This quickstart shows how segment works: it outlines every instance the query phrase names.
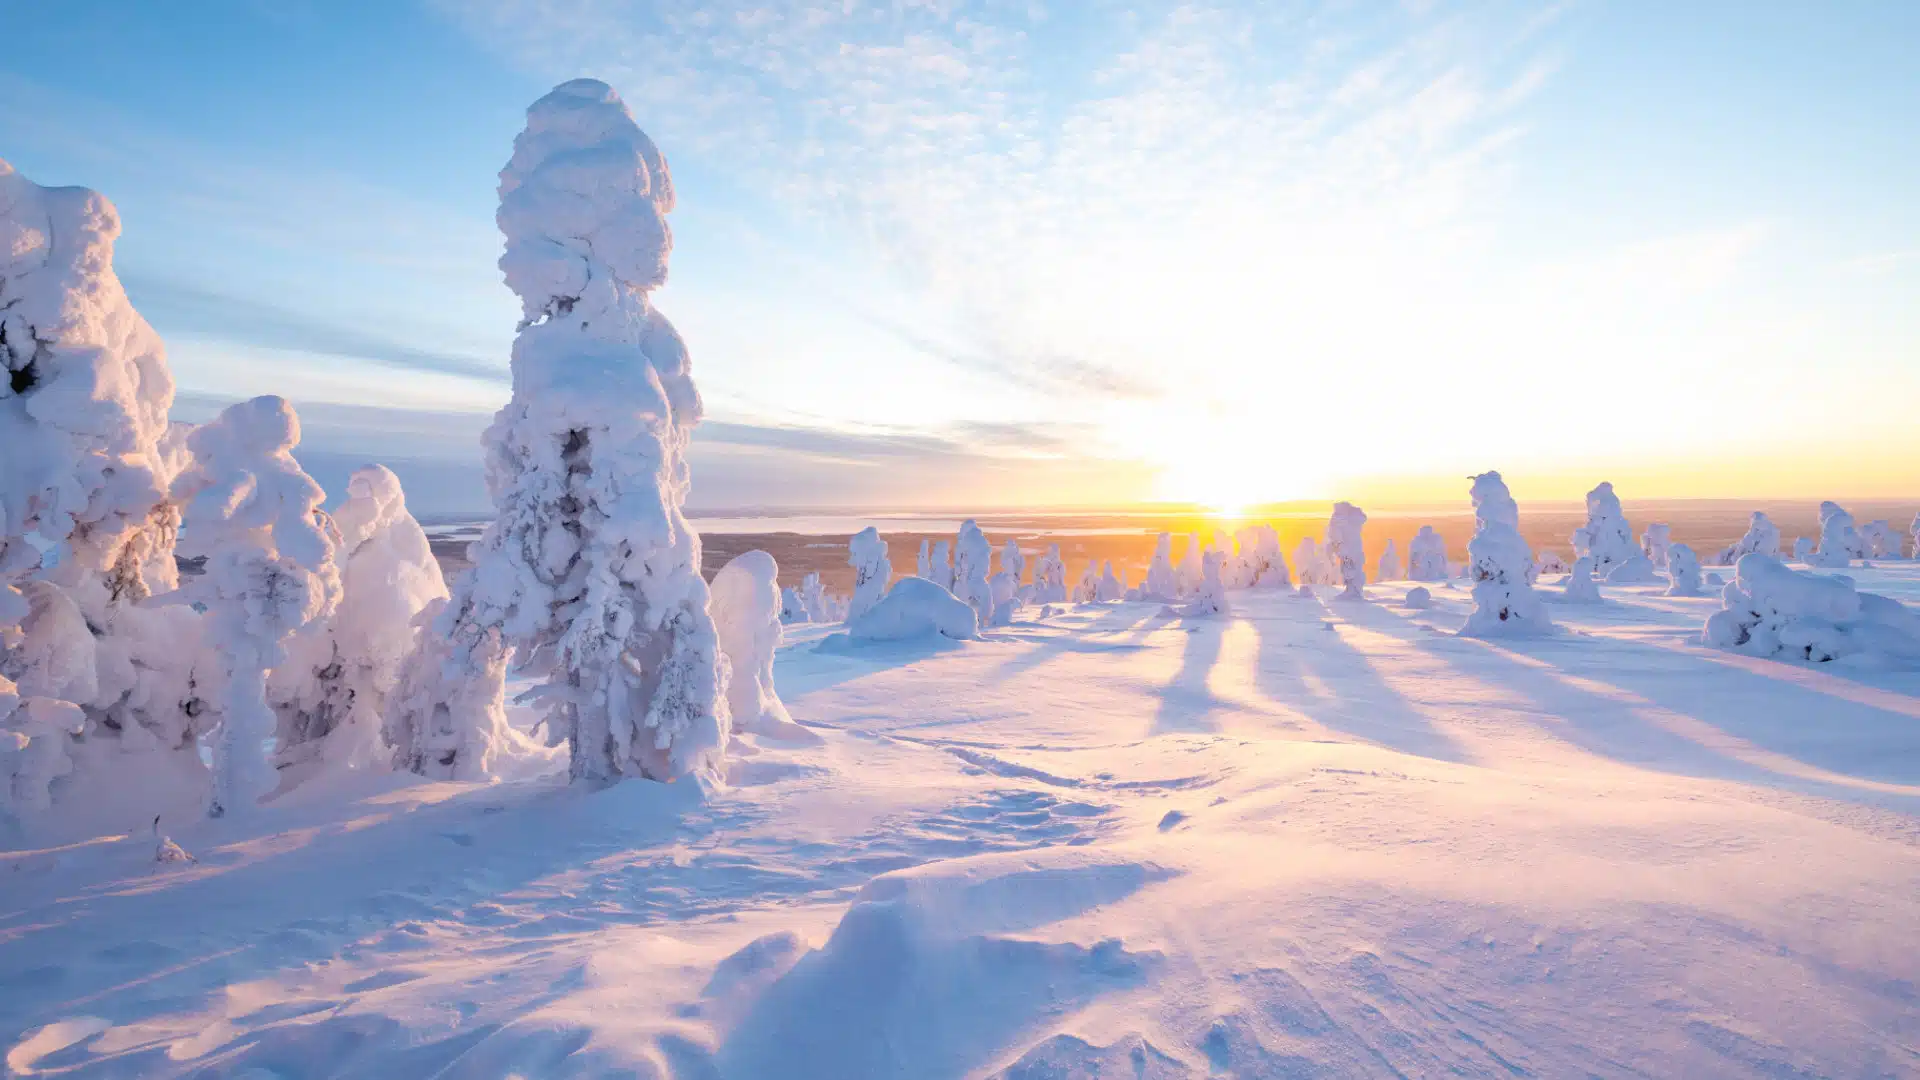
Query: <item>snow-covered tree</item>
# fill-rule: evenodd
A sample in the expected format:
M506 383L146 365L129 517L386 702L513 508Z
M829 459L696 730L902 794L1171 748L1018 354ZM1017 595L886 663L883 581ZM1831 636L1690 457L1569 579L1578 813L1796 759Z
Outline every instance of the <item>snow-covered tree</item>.
M1178 579L1171 560L1171 534L1162 531L1157 537L1155 550L1142 587L1142 599L1169 602L1177 599L1180 591Z
M1236 535L1237 550L1231 584L1240 587L1285 587L1291 584L1291 576L1276 532L1271 525L1253 525L1240 529Z
M803 576L798 589L799 598L807 617L805 621L815 623L825 623L834 622L834 607L827 596L819 574L815 572L809 572Z
M1476 532L1468 547L1475 607L1461 632L1466 637L1549 633L1552 625L1544 607L1531 585L1532 553L1518 531L1518 507L1497 471L1474 476L1470 493L1475 512Z
M215 420L194 430L188 440L193 462L173 483L172 499L184 508L181 549L206 558L204 574L194 584L195 599L207 608L208 642L225 666L218 700L220 721L213 748L214 789L208 812L214 816L247 809L274 787L274 773L264 745L274 734L275 718L267 699L267 674L283 661L286 641L310 625L331 615L340 599L341 583L335 559L340 535L320 509L325 494L291 457L301 432L296 414L284 398L264 396L227 407Z
M1780 553L1780 531L1765 512L1756 511L1751 514L1748 529L1739 541L1720 552L1715 561L1717 565L1735 565L1739 558L1747 554L1758 553L1777 558Z
M267 698L277 717L275 762L285 788L322 763L355 769L391 758L381 747L383 714L404 662L418 648L415 620L428 605L449 595L424 532L407 510L399 479L387 468L373 464L355 471L348 482L348 497L332 517L339 534L340 602L330 615L307 626L288 641L285 660L270 673Z
M811 621L810 615L796 588L789 586L781 589L781 600L780 617L783 624L807 623Z
M1909 529L1912 540L1912 557L1920 561L1920 513L1917 513Z
M1674 543L1668 549L1667 570L1669 585L1666 596L1690 597L1702 595L1702 577L1699 561L1689 545L1682 543Z
M1036 559L1033 576L1034 602L1039 603L1061 603L1068 599L1066 580L1066 567L1058 544L1049 544L1047 550Z
M1563 558L1556 551L1544 550L1538 553L1536 560L1536 581L1540 576L1549 574L1560 575L1568 573L1570 568Z
M1333 562L1338 584L1343 587L1340 599L1363 600L1366 578L1363 527L1367 519L1363 511L1349 503L1342 501L1334 505L1327 529L1327 550L1329 559Z
M1814 545L1809 537L1796 537L1793 542L1793 560L1805 564L1811 564L1814 557Z
M1876 519L1859 527L1859 534L1865 557L1876 559L1898 559L1902 553L1902 541L1887 519Z
M855 570L855 583L846 618L853 619L869 610L885 596L892 579L892 570L887 547L876 528L870 526L850 538L848 563Z
M1403 570L1395 541L1390 538L1378 562L1376 570L1376 581L1384 582L1401 579Z
M685 450L703 411L685 346L649 296L666 281L674 193L666 162L614 92L598 80L564 82L531 106L511 158L500 174L498 223L507 243L499 268L523 307L512 359L513 395L483 437L496 517L470 551L475 566L457 583L443 633L464 626L498 630L539 686L549 740L569 746L571 778L597 784L633 774L661 780L716 771L728 737L722 661L700 565L700 540L682 513L690 482Z
M1176 566L1174 573L1178 596L1183 598L1195 595L1201 589L1204 579L1204 554L1198 533L1190 533L1185 555Z
M515 739L505 715L504 685L509 652L500 629L453 617L450 600L433 600L415 617L417 647L402 666L383 715L383 731L395 768L439 780L480 781L495 776L497 763Z
M1408 552L1408 579L1418 581L1441 581L1447 579L1448 571L1445 542L1430 525L1422 525L1410 542Z
M1612 583L1622 584L1657 580L1653 564L1633 542L1631 528L1610 482L1602 482L1586 495L1588 518L1587 524L1573 532L1572 541L1577 555L1592 556L1595 575Z
M1125 599L1127 588L1123 580L1115 576L1112 561L1108 560L1103 563L1102 572L1095 597L1096 601L1115 601Z
M931 541L923 537L918 551L916 563L916 576L932 580Z
M731 719L737 730L775 734L791 725L791 716L777 695L772 665L782 634L777 564L770 554L755 549L734 557L715 575L711 588L711 608L721 648L731 670L726 693Z
M1089 559L1086 564L1073 592L1073 599L1078 602L1092 602L1098 600L1099 566L1097 561Z
M944 539L934 543L929 564L928 579L950 591L954 591L955 575L950 555L950 543Z
M955 542L953 565L953 594L974 609L980 626L990 625L993 614L993 600L989 577L992 549L985 536L972 518L962 524Z
M1641 551L1656 570L1663 571L1667 569L1668 553L1672 545L1671 530L1669 524L1656 522L1648 525L1641 539Z
M1202 617L1228 614L1230 608L1228 594L1222 576L1227 554L1218 550L1208 550L1202 554L1201 583L1181 613L1189 617Z
M1562 602L1580 604L1597 604L1603 600L1593 573L1593 558L1589 554L1577 557L1569 573L1558 599Z
M1827 501L1821 504L1819 512L1820 530L1819 544L1812 554L1811 564L1831 568L1845 568L1855 560L1865 558L1865 547L1851 514L1835 502Z

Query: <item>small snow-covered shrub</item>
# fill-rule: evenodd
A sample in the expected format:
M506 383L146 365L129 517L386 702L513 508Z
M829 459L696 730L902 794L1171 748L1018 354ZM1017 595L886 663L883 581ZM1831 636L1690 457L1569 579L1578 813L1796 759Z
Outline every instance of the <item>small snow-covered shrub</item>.
M892 577L892 570L886 543L874 527L870 526L850 538L848 563L855 570L855 582L848 609L847 619L856 618L878 603L886 593Z
M1383 582L1401 579L1403 570L1394 539L1389 539L1376 567L1376 581Z
M1858 592L1851 578L1793 570L1770 556L1749 553L1735 566L1735 579L1723 589L1723 608L1707 619L1702 635L1705 643L1758 656L1824 662L1858 654L1908 663L1920 662L1920 617L1893 599Z
M1702 595L1702 578L1699 562L1690 546L1683 543L1674 543L1667 550L1667 570L1669 585L1666 596L1689 597Z
M1716 565L1733 565L1745 554L1757 553L1777 558L1780 553L1780 536L1779 529L1764 512L1756 511L1751 514L1748 529L1741 539L1718 553L1715 560Z
M1409 579L1419 581L1442 581L1448 578L1448 563L1444 541L1430 525L1423 525L1409 543L1409 562L1407 575Z
M220 721L213 748L214 785L208 812L214 816L248 809L275 784L265 745L276 729L267 694L267 674L285 659L285 642L308 626L334 613L342 587L335 559L340 535L320 509L325 494L291 457L301 432L296 414L283 398L264 396L227 407L216 419L194 430L188 440L193 461L172 485L172 499L184 507L181 547L188 554L206 557L205 572L194 584L195 599L207 608L208 643L225 667L217 699Z
M1852 515L1835 502L1827 501L1821 504L1819 513L1820 527L1819 544L1808 561L1812 565L1833 568L1846 568L1853 561L1866 557L1865 547Z
M1589 556L1579 556L1571 567L1558 599L1565 603L1586 604L1597 604L1603 600L1593 573L1593 558Z
M743 731L773 733L793 723L775 688L773 668L775 654L782 637L777 563L768 552L753 550L734 557L716 574L711 585L711 608L721 648L730 669L726 698L734 728Z
M1902 540L1886 519L1877 519L1859 527L1859 534L1864 557L1878 559L1896 559L1902 556Z
M1476 531L1468 549L1475 607L1460 633L1466 636L1524 635L1551 632L1552 623L1531 584L1532 554L1518 531L1518 507L1497 471L1474 476L1470 493L1476 516Z
M973 639L979 637L979 622L975 609L935 583L916 577L899 579L879 604L849 624L848 633L853 640L890 641L937 636L960 640Z
M1327 550L1329 559L1333 562L1338 584L1343 588L1341 599L1356 600L1364 599L1363 587L1366 581L1363 527L1367 519L1364 512L1347 502L1336 502L1327 529Z
M268 684L269 700L277 717L276 765L282 772L282 787L298 782L301 772L323 764L360 769L388 757L381 748L382 717L404 662L417 647L416 618L427 605L449 595L425 533L406 508L400 481L390 470L374 464L355 471L348 482L348 497L332 517L339 534L340 600L334 611L289 640L286 660L272 671Z

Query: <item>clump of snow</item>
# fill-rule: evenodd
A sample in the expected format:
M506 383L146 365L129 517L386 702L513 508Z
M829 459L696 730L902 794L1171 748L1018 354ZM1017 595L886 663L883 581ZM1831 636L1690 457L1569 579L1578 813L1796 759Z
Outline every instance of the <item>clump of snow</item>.
M1818 545L1808 560L1810 565L1833 568L1845 568L1854 561L1866 557L1866 549L1852 515L1835 502L1827 501L1821 504L1819 512L1820 532Z
M892 641L937 636L960 640L978 638L980 622L976 609L933 582L915 576L898 580L878 605L849 623L848 634L853 640Z
M1432 596L1430 590L1423 586L1416 586L1408 590L1403 600L1404 606L1410 609L1422 610L1432 607Z
M611 88L595 80L566 82L533 104L500 179L497 221L507 245L499 264L524 313L512 356L513 395L483 437L496 516L470 551L474 566L457 584L449 611L457 625L498 631L539 685L548 740L568 745L572 779L601 784L630 774L662 780L717 772L728 736L721 656L700 567L700 541L682 511L691 484L685 450L703 411L683 342L649 297L666 280L674 193L666 162Z
M208 642L224 666L224 681L217 699L220 722L213 748L214 786L208 812L214 816L246 809L275 785L265 746L276 726L267 695L267 673L282 662L287 639L335 611L342 589L335 556L340 536L320 509L325 494L291 457L301 435L297 416L284 398L265 396L229 406L214 420L195 429L187 441L193 461L174 482L170 497L184 508L181 547L188 556L205 556L205 573L193 583L196 600L207 608Z
M1036 561L1034 569L1033 594L1035 603L1064 603L1068 598L1066 579L1066 566L1057 543L1053 543ZM1092 568L1090 562L1086 576L1091 577Z
M1448 578L1448 563L1444 539L1429 525L1422 525L1410 542L1408 553L1409 562L1407 575L1410 580L1423 581L1442 581Z
M1522 635L1550 632L1552 623L1531 584L1533 555L1518 531L1518 507L1497 471L1473 476L1470 494L1475 511L1476 532L1468 548L1475 607L1460 633L1467 636Z
M956 540L954 550L952 594L975 610L980 626L989 625L993 615L993 599L989 578L992 549L985 536L972 518L963 522Z
M1657 570L1666 571L1668 554L1672 544L1671 529L1668 524L1656 522L1649 524L1641 539L1641 552Z
M406 658L417 649L417 617L430 604L449 595L424 532L407 509L399 478L384 466L370 465L355 471L349 479L347 499L332 516L339 534L340 602L331 614L291 638L285 661L273 670L268 683L269 700L277 717L276 762L286 788L317 766L365 768L387 756L381 744L382 716Z
M1389 538L1378 562L1376 569L1376 581L1384 582L1401 579L1403 571L1395 540Z
M848 563L855 570L855 582L846 617L851 620L868 611L885 596L892 577L892 570L886 543L874 527L870 526L850 538Z
M1329 522L1327 533L1327 552L1334 565L1337 581L1343 588L1340 598L1350 600L1365 599L1363 589L1366 579L1363 527L1367 519L1365 512L1345 501L1335 503Z
M1667 550L1667 572L1669 584L1666 594L1670 596L1688 597L1702 595L1702 579L1699 561L1690 546L1684 543L1674 543Z
M793 723L775 688L773 667L775 652L782 639L781 601L776 560L765 551L747 551L729 561L715 576L711 585L711 609L722 652L728 664L727 702L734 729L778 735Z
M1735 566L1735 579L1723 589L1723 608L1707 619L1702 635L1705 643L1754 655L1825 662L1851 656L1864 656L1907 663L1920 662L1920 617L1890 598L1857 592L1852 578L1793 570L1770 556L1749 553Z
M1598 604L1603 600L1593 573L1594 562L1592 556L1579 556L1569 571L1558 599L1564 603L1585 604Z
M1734 565L1743 555L1757 553L1777 558L1780 553L1780 536L1779 529L1764 512L1756 511L1751 514L1748 529L1739 541L1720 551L1715 558L1715 565Z

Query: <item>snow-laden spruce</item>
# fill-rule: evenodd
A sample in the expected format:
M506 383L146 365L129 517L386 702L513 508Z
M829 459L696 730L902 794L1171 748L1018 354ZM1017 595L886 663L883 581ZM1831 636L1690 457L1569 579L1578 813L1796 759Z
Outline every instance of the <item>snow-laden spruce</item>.
M1793 570L1773 557L1749 553L1736 564L1735 579L1723 588L1723 609L1709 616L1701 635L1707 644L1757 656L1825 662L1855 655L1905 665L1920 664L1920 617L1898 601L1875 594L1858 592L1850 577Z
M611 88L583 78L563 84L534 104L499 179L498 223L506 242L499 269L521 303L522 317L512 356L513 395L483 437L496 517L469 552L475 565L458 582L436 635L496 629L538 687L548 739L568 744L572 779L604 783L630 774L662 780L715 771L729 735L722 662L700 563L700 540L682 513L690 482L685 450L703 409L681 338L649 298L666 280L674 193L666 162Z
M1834 501L1825 501L1819 507L1820 532L1818 545L1811 554L1810 565L1832 568L1844 568L1865 557L1865 548L1855 524L1854 516Z
M1673 543L1667 549L1667 573L1669 584L1666 596L1689 597L1702 595L1702 576L1699 562L1691 547L1684 543Z
M972 518L962 523L954 545L952 594L974 610L980 627L988 625L993 617L993 599L989 579L992 550L987 538Z
M1229 583L1231 587L1283 588L1291 585L1291 574L1283 554L1277 533L1271 525L1251 525L1241 529L1236 533L1237 554L1233 562Z
M949 541L939 540L933 544L929 564L929 572L923 576L944 588L953 591L955 584L955 573L950 554L951 546Z
M793 723L775 688L773 668L775 653L782 639L781 598L776 560L766 552L753 549L733 558L716 574L711 585L711 609L720 645L729 667L727 698L730 717L736 730L778 735L789 732Z
M853 619L869 610L885 596L892 577L892 570L886 543L874 527L870 526L850 538L848 564L854 569L855 575L853 591L849 604L847 618Z
M812 620L795 586L788 586L781 589L781 602L780 617L783 624L807 623Z
M1313 536L1303 536L1294 553L1293 568L1298 581L1301 585L1320 584L1339 584L1328 553Z
M198 769L196 738L204 729L204 703L192 688L199 620L183 609L161 613L135 608L142 599L175 585L173 552L179 512L164 494L177 467L181 433L167 423L174 390L160 338L130 304L112 265L120 218L109 201L87 188L41 188L0 160L0 673L16 702L0 720L0 748L28 780L21 787L33 809L52 797L40 780L72 770L76 714L84 706L86 752L141 772L151 763L129 755L156 749L176 755L190 769ZM26 670L55 655L72 665L61 694L49 695L47 680ZM0 789L0 814L12 799Z
M1201 582L1190 600L1181 610L1181 614L1188 617L1208 617L1228 614L1230 610L1227 590L1222 575L1226 561L1226 554L1220 550L1209 549L1202 554Z
M1337 578L1335 583L1343 587L1340 599L1360 600L1365 598L1363 588L1366 582L1365 555L1363 537L1363 527L1367 519L1365 512L1345 501L1334 504L1327 528L1327 552Z
M1592 556L1594 575L1614 584L1650 582L1658 580L1653 564L1633 541L1631 529L1611 482L1602 482L1586 495L1588 522L1573 532L1572 541L1577 555Z
M1470 495L1475 511L1476 533L1467 547L1475 606L1460 634L1478 637L1548 633L1553 627L1542 602L1531 586L1533 556L1518 529L1518 507L1497 471L1473 476Z
M1099 565L1097 560L1088 559L1073 590L1072 599L1077 602L1093 602L1098 599Z
M1641 539L1641 551L1656 570L1664 572L1667 568L1669 550L1672 546L1671 529L1667 523L1654 522L1648 525Z
M1154 552L1141 591L1141 599L1164 602L1171 602L1179 597L1179 584L1171 558L1171 533L1161 532L1157 538Z
M1444 539L1429 525L1422 525L1409 544L1407 578L1417 581L1442 581L1448 578L1448 563Z
M1379 582L1398 580L1402 577L1403 569L1396 545L1396 541L1390 538L1377 563L1375 580Z
M221 720L213 742L213 790L208 812L214 816L246 810L275 786L265 744L275 734L275 717L267 698L267 673L283 661L285 642L310 625L331 615L340 599L341 585L335 558L340 536L320 509L325 494L291 456L301 434L297 416L284 398L264 396L227 407L216 419L194 430L187 441L193 460L172 486L171 498L184 508L180 548L186 555L205 557L204 572L193 584L193 597L207 612L207 640L225 669L216 699Z
M1066 566L1057 543L1053 543L1035 560L1033 587L1034 603L1061 603L1069 600L1066 582ZM1091 563L1087 569L1091 575Z
M922 538L917 554L915 575L927 579L932 580L931 540Z
M1116 577L1111 560L1105 560L1103 564L1102 572L1095 597L1096 601L1115 601L1125 599L1127 588L1122 577Z
M1894 529L1888 519L1877 519L1860 526L1859 533L1866 558L1877 559L1899 559L1903 553L1901 536Z
M269 701L277 717L276 765L282 772L281 787L290 786L318 766L365 768L389 755L382 745L383 714L406 659L419 648L416 620L425 607L449 595L424 531L408 511L399 478L383 466L373 465L356 470L349 479L346 500L332 515L339 541L340 601L331 614L297 634L288 642L286 660L272 671L268 684Z
M1189 533L1185 554L1174 568L1174 576L1178 597L1185 598L1197 595L1204 585L1204 552L1198 533Z
M1780 531L1765 512L1755 511L1750 515L1749 527L1741 539L1720 552L1715 560L1716 565L1735 565L1740 558L1747 554L1757 553L1776 558L1780 555Z

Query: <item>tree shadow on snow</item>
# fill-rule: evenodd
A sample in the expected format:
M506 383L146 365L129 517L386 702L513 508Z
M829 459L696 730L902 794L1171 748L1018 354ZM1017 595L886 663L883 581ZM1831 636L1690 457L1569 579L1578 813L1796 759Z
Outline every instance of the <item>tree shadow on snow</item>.
M1158 702L1149 735L1180 733L1210 733L1220 730L1215 712L1237 710L1240 706L1220 699L1209 687L1208 678L1222 651L1222 641L1230 625L1228 618L1190 620L1180 626L1187 632L1180 665L1173 678L1158 690Z

